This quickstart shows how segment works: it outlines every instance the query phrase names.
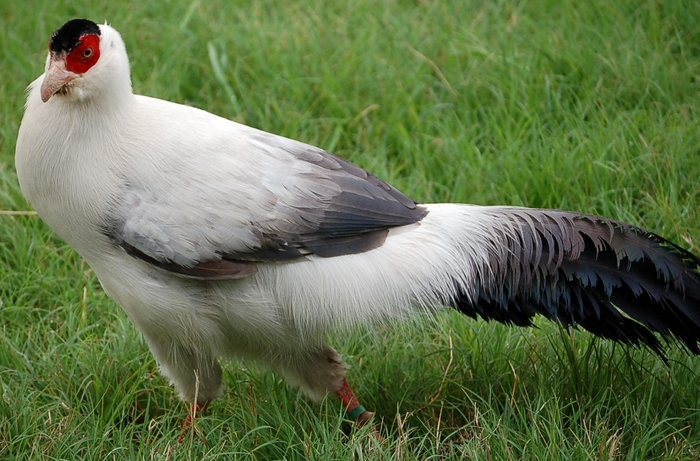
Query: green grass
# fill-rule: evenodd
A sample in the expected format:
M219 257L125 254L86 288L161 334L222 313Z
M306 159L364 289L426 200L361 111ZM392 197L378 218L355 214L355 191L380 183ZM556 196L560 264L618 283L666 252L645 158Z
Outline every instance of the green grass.
M575 209L634 222L700 253L700 4L696 1L599 1L358 0L351 2L244 0L232 2L142 1L129 6L114 1L104 10L85 0L46 2L30 0L4 3L0 10L4 30L0 41L0 210L28 210L18 186L12 158L26 85L42 72L49 33L72 16L107 19L123 33L130 53L135 91L193 105L257 127L315 144L349 158L423 202L450 201ZM0 459L264 459L435 459L696 459L700 457L700 360L672 350L670 368L646 351L625 348L543 322L529 331L473 321L454 313L400 327L334 334L332 341L352 366L350 377L365 406L378 412L379 427L386 440L380 443L369 429L349 431L338 402L310 403L271 372L230 363L226 367L226 393L198 423L206 442L196 438L177 448L175 443L185 411L122 310L107 298L93 274L36 216L1 216L0 232Z

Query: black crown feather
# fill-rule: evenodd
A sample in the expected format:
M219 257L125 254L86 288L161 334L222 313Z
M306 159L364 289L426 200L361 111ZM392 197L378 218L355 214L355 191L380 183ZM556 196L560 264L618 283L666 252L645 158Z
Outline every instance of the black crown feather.
M69 52L78 45L81 37L90 34L100 35L101 33L98 25L90 20L84 19L72 19L58 29L54 31L50 39L49 48L52 52L58 53L65 52Z

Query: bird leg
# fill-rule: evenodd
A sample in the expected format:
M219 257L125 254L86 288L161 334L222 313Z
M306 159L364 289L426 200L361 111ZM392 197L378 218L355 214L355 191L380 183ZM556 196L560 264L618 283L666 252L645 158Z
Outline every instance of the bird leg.
M375 414L366 410L359 402L349 385L346 378L343 376L340 388L335 392L343 404L347 412L348 417L355 422L358 427L362 427L370 421Z
M210 401L207 401L203 403L194 402L191 404L190 411L187 416L183 424L182 428L183 430L181 434L178 438L178 443L181 444L183 443L188 433L197 433L196 425L196 421L197 413L203 413L208 408Z
M315 400L321 400L330 393L337 395L343 404L349 419L353 420L358 427L365 425L372 419L374 413L367 411L359 402L347 381L346 376L347 365L343 361L340 355L330 345L322 345L314 349L308 350L298 350L288 351L288 354L278 354L273 365L277 371L284 375L287 381L292 385L300 386L307 396Z

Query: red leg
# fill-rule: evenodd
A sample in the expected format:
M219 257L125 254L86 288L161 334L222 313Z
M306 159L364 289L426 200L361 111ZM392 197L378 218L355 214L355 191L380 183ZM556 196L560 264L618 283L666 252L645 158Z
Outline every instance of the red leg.
M182 427L183 431L178 438L178 443L182 444L189 432L196 432L196 428L195 424L197 415L197 413L205 412L210 402L206 402L204 403L192 403L190 411L187 416L184 422Z
M369 412L361 405L347 382L346 378L343 378L341 386L336 392L336 394L340 399L346 410L349 418L355 421L358 426L361 426L370 421L374 414L373 412Z

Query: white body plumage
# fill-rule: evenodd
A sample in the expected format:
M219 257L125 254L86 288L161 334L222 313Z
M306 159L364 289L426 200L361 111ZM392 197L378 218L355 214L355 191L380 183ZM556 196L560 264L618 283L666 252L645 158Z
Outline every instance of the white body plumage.
M326 332L336 327L364 324L440 306L438 286L447 294L453 288L447 274L459 274L465 287L473 285L470 258L485 259L487 248L468 248L462 235L489 232L477 225L479 208L462 205L434 205L424 220L391 231L383 246L372 251L329 258L310 256L304 261L258 265L257 273L240 279L210 283L172 275L126 253L102 233L107 208L123 197L124 178L145 188L130 195L138 226L160 232L162 223L150 221L158 214L175 215L167 217L191 246L182 252L204 253L199 238L220 246L235 239L235 245L246 245L246 237L230 224L247 221L247 213L264 214L279 200L300 201L296 194L327 186L317 182L322 173L315 165L297 161L289 152L318 148L265 133L194 108L131 94L128 61L121 59L105 77L111 98L104 100L105 93L85 95L73 100L54 98L44 104L39 93L43 75L32 84L17 146L17 169L23 193L45 221L89 262L108 294L121 305L152 346L168 374L179 366L168 362L184 359L181 347L197 351L208 361L227 354L280 363L280 369L324 345ZM113 29L101 25L104 35L122 52L109 54L122 59L123 45ZM299 192L283 189L293 175L299 175ZM321 389L304 388L317 397L326 393L328 383L320 383ZM183 398L193 399L194 388L180 389ZM144 200L152 200L143 212L138 209ZM75 104L87 115L76 118ZM182 374L192 374L190 362ZM210 397L202 387L199 395Z

